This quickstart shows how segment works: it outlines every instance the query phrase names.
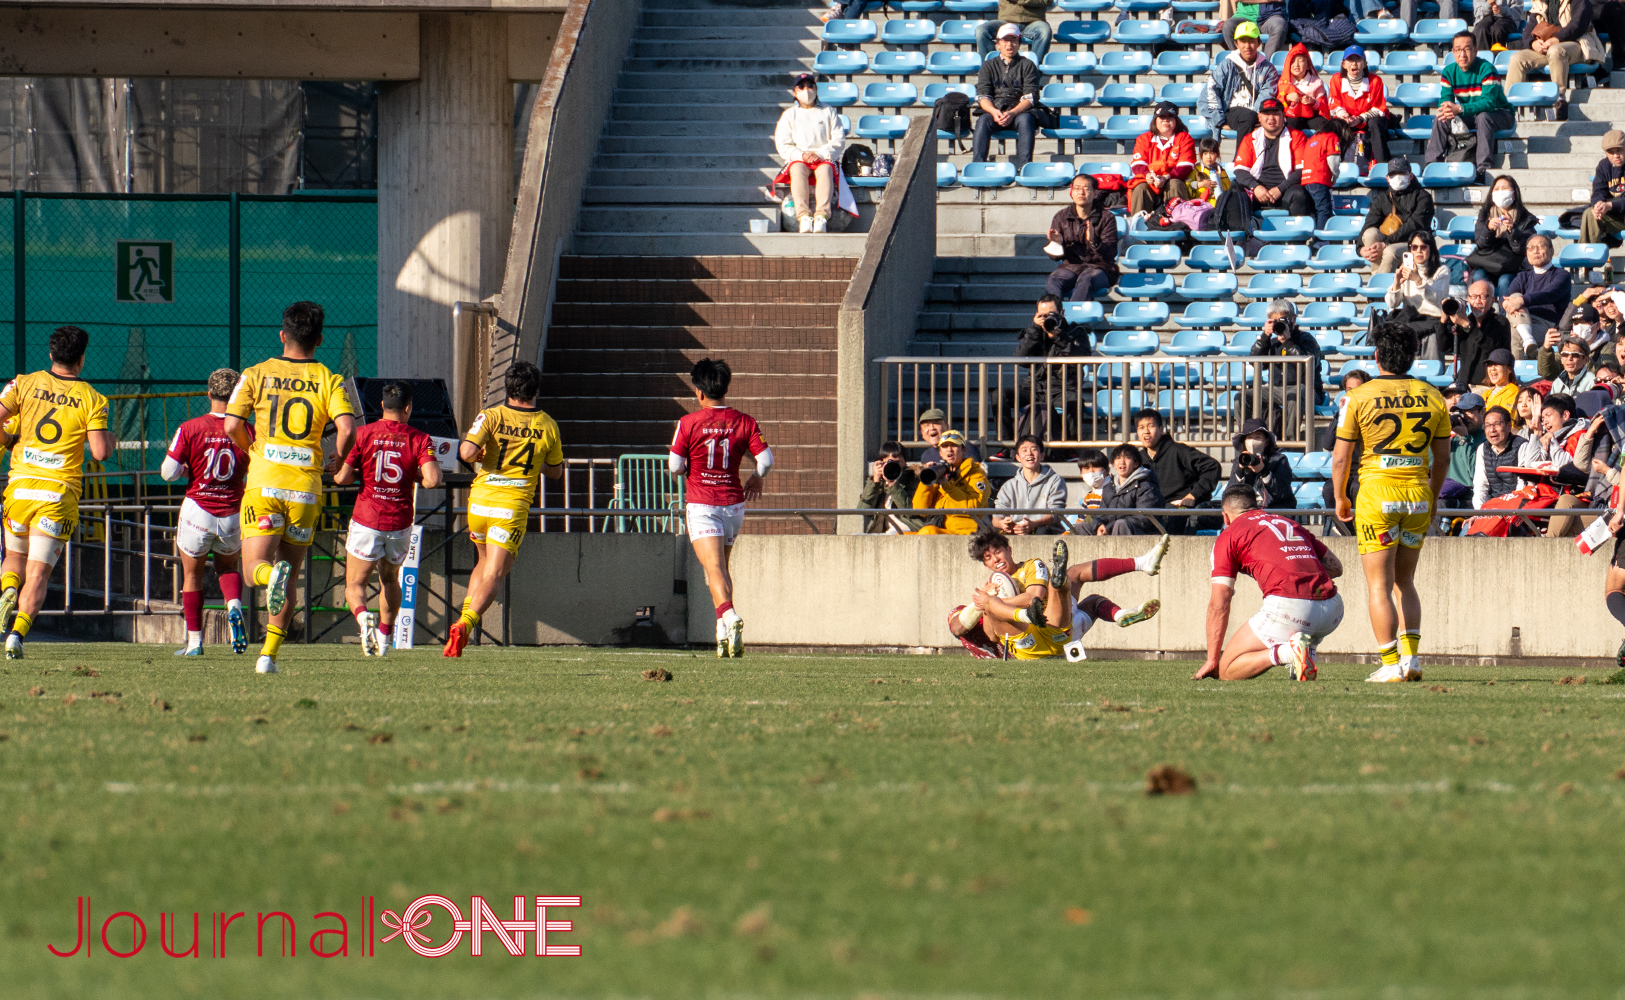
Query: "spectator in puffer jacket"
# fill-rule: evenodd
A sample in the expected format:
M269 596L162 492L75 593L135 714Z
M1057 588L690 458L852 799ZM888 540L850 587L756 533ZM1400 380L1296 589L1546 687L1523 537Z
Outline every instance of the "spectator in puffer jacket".
M1153 471L1143 465L1139 451L1132 444L1122 443L1111 451L1112 472L1101 490L1101 509L1158 509L1167 506ZM1098 524L1096 535L1138 535L1159 533L1151 517L1137 515L1097 513L1094 517Z
M781 114L775 130L775 147L789 168L792 193L801 233L825 233L836 192L835 170L846 138L846 132L835 109L821 105L818 100L816 77L811 74L801 74L796 79L793 91L796 103Z
M1260 52L1260 38L1258 25L1243 21L1235 29L1235 51L1226 53L1210 73L1203 96L1203 115L1216 134L1223 127L1233 128L1239 135L1247 135L1258 127L1258 107L1267 99L1273 99L1279 82L1279 74L1268 57Z
M1503 407L1493 406L1485 412L1483 427L1485 442L1478 448L1475 456L1472 489L1472 508L1481 510L1486 500L1516 491L1524 486L1524 481L1514 474L1500 471L1504 467L1527 467L1531 463L1540 460L1539 448L1523 437L1512 433L1510 412Z

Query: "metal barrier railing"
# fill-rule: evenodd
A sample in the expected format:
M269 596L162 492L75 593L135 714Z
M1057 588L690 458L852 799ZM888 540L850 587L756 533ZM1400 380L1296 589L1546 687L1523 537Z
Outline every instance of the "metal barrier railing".
M1011 447L1022 433L1036 433L1054 448L1107 447L1134 438L1134 412L1147 407L1161 412L1173 437L1189 444L1228 447L1246 419L1255 416L1267 419L1284 449L1309 449L1314 430L1313 359L1308 357L1182 359L1169 357L1012 359L981 357L891 357L874 359L881 367L880 441L897 440L910 447L921 447L916 422L920 413L933 408L945 410L949 427L963 431L971 442L983 448Z

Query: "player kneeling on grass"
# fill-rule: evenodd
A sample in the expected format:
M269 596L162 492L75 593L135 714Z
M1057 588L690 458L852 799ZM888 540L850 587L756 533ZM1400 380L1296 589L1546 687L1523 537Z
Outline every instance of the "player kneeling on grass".
M345 584L347 605L357 622L364 655L385 656L390 644L402 595L398 568L409 552L415 507L414 484L420 482L426 490L438 488L443 481L430 436L408 425L413 404L410 387L396 381L384 386L381 396L382 419L363 426L343 466L334 476L334 483L343 486L361 479L362 485L347 533ZM379 612L368 611L365 591L373 569L381 563Z
M1333 581L1344 569L1335 555L1317 538L1294 521L1261 511L1253 486L1240 484L1227 488L1221 499L1224 527L1213 549L1210 599L1207 616L1208 656L1193 679L1212 677L1227 680L1255 678L1276 665L1287 664L1292 680L1306 681L1316 679L1315 648L1341 624L1345 607ZM1225 643L1237 573L1253 576L1264 595L1262 608Z
M1166 535L1151 550L1137 558L1101 559L1070 566L1067 542L1057 541L1052 552L1052 566L1036 558L1016 564L1007 538L995 529L983 528L970 538L970 557L993 572L973 593L973 605L953 608L948 619L950 631L977 658L1036 659L1064 654L1069 638L1077 644L1097 620L1111 620L1123 628L1149 619L1161 609L1155 598L1127 612L1100 595L1090 595L1074 603L1071 595L1084 583L1103 580L1136 571L1156 576L1169 543ZM1077 659L1081 659L1082 646L1077 645Z
M10 628L5 645L7 659L23 658L23 640L45 599L50 576L78 521L84 453L87 442L94 459L104 462L112 453L117 440L109 428L107 400L80 377L89 337L80 327L66 326L55 329L49 338L50 369L16 376L0 393L0 424L19 416L18 436L12 443L12 465L4 496L5 559L0 578L0 627Z
M250 456L225 433L226 407L239 378L239 372L225 367L210 374L207 385L210 412L180 424L160 469L163 480L174 482L185 472L190 480L180 509L175 541L176 554L183 571L182 602L188 644L174 654L178 656L202 656L203 578L211 553L222 593L226 601L233 653L242 654L247 650L247 633L242 607L242 577L240 572L241 530L238 521Z
M541 372L532 363L516 362L505 375L506 403L481 411L458 448L461 461L480 466L468 497L468 528L477 553L477 565L471 573L461 618L449 628L443 656L459 657L494 598L496 586L510 573L529 522L529 508L537 493L540 476L558 481L563 475L562 441L555 421L535 404L541 385Z

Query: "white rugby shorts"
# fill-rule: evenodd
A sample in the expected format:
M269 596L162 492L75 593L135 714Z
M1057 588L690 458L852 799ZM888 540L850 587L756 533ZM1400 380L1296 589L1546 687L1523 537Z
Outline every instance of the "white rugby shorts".
M411 526L391 531L384 531L368 527L352 519L347 532L345 548L349 554L366 561L375 562L382 560L392 565L399 565L406 559L411 543Z
M745 502L726 506L716 506L688 503L686 507L688 534L691 539L722 536L725 545L733 545L742 528L744 522Z
M238 514L216 516L208 513L191 498L185 498L180 508L176 539L177 548L190 558L200 558L212 552L224 555L232 555L239 552L242 545L240 519Z
M1295 599L1278 596L1266 596L1260 609L1249 621L1255 635L1267 645L1286 644L1295 633L1302 632L1309 634L1312 646L1317 646L1339 626L1344 616L1344 607L1340 593L1324 600Z

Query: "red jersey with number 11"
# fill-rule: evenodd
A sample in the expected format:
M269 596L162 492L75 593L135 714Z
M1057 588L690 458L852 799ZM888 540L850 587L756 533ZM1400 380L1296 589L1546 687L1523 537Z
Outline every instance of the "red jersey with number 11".
M745 454L757 455L768 448L757 422L750 416L730 407L704 407L679 419L670 451L686 460L688 469L686 502L712 506L729 506L744 502L745 496L739 477L739 467Z
M435 461L434 444L428 435L406 424L386 418L361 426L354 446L344 462L360 473L362 487L353 511L353 520L376 531L395 531L411 526L414 518L414 485L421 479L421 464Z
M1336 594L1336 587L1321 561L1327 550L1324 544L1300 525L1286 518L1255 510L1243 514L1222 531L1213 549L1211 578L1214 583L1225 583L1233 588L1236 575L1244 573L1254 578L1264 595L1296 599L1325 600Z
M188 468L189 482L185 496L211 515L218 517L235 517L240 510L248 464L248 453L236 446L224 431L224 413L208 413L182 422L167 452L168 457ZM254 433L252 426L247 428L251 440Z

